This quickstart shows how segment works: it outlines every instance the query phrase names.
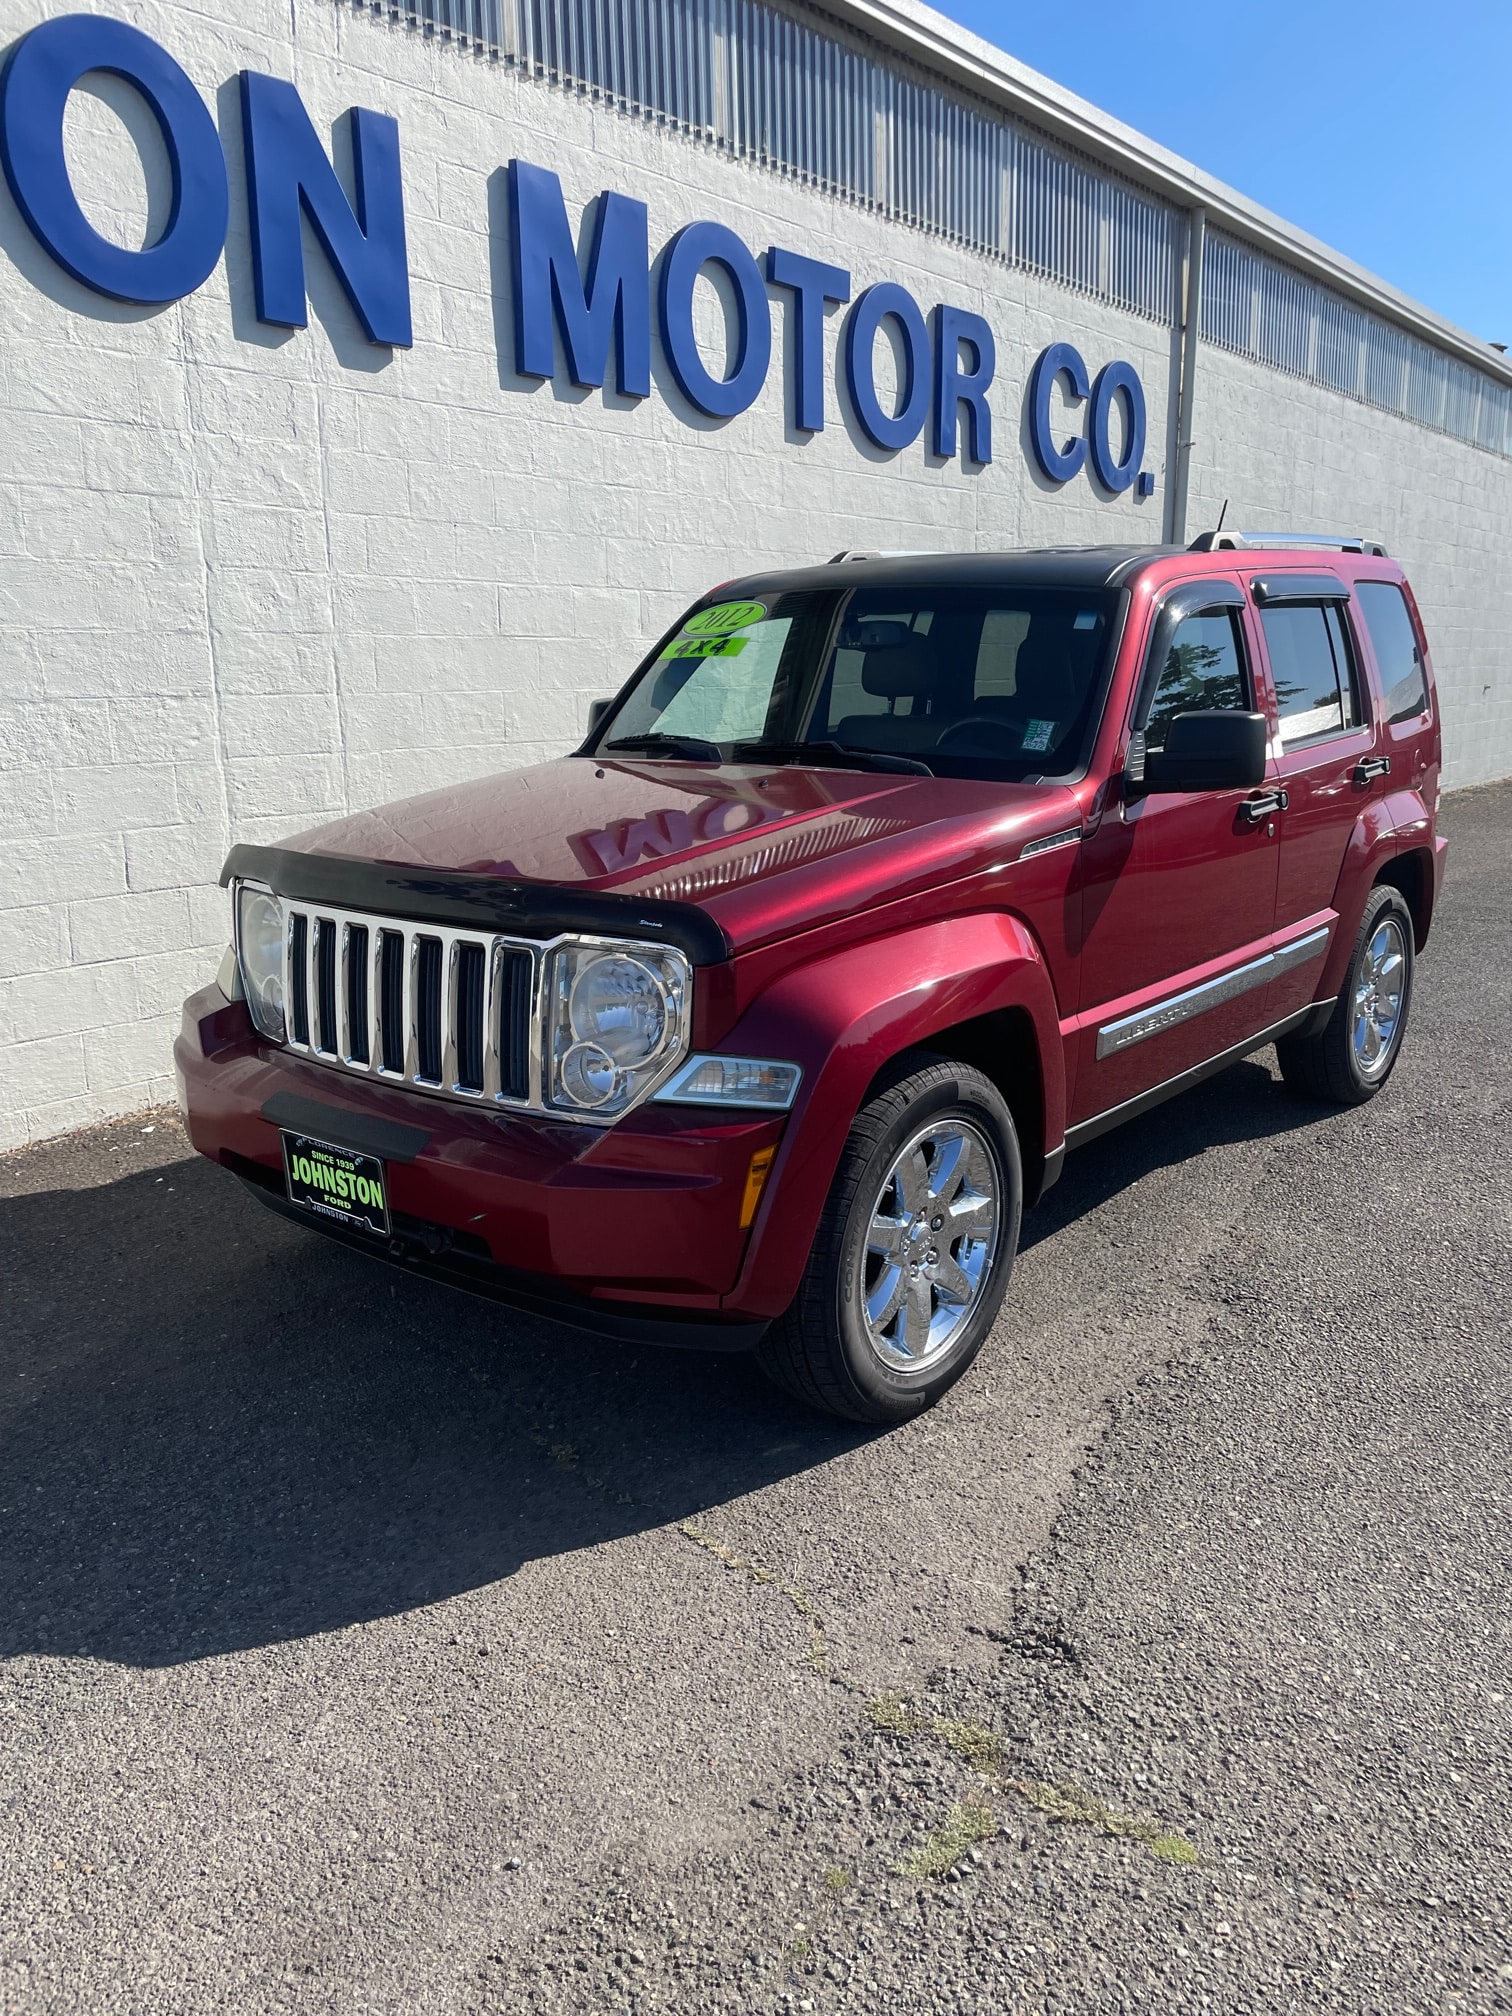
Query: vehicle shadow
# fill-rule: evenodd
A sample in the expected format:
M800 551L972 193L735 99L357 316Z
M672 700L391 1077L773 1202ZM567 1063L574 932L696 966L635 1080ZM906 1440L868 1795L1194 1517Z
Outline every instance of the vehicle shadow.
M193 1156L92 1188L53 1189L0 1200L0 1531L0 1654L78 1655L149 1668L329 1631L427 1604L506 1577L522 1565L687 1517L854 1449L869 1432L813 1416L769 1387L751 1360L606 1343L423 1281L330 1244L266 1212L224 1172ZM1252 1064L1072 1158L1061 1183L1025 1224L1026 1245L1049 1237L1155 1167L1215 1145L1303 1126L1313 1113Z
M1174 1167L1214 1147L1298 1133L1338 1114L1336 1109L1300 1098L1261 1062L1249 1058L1067 1156L1060 1180L1023 1222L1020 1250L1025 1251L1058 1233L1157 1169Z
M90 1189L49 1191L0 1201L0 1531L0 1654L71 1654L152 1667L322 1632L426 1604L510 1575L521 1565L687 1516L854 1447L866 1434L806 1413L770 1387L750 1359L621 1346L516 1314L343 1250L264 1211L226 1172L194 1157Z

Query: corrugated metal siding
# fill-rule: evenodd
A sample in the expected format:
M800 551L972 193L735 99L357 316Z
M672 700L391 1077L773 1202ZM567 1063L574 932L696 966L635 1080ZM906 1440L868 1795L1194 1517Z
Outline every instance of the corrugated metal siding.
M1177 277L1186 234L1183 213L985 104L971 99L797 0L365 0L337 0L655 122L1087 296L1168 325L1177 318ZM1500 454L1512 456L1512 389L1276 261L1210 229L1206 239L1202 335L1213 344Z
M1169 324L1175 313L1177 256L1185 235L1181 214L985 106L956 93L823 18L761 0L349 0L360 10L435 34L493 60L708 142L731 154L1150 319Z
M1204 261L1202 335L1207 342L1465 441L1512 458L1512 389L1318 284L1214 231L1208 233Z

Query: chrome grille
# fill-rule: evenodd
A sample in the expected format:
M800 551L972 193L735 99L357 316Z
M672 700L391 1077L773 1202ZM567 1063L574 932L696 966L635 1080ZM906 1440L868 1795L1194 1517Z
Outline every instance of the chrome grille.
M527 941L286 901L283 996L288 1005L287 1045L291 1050L364 1076L469 1101L515 1106L540 1105L539 1071L532 1044L541 947Z

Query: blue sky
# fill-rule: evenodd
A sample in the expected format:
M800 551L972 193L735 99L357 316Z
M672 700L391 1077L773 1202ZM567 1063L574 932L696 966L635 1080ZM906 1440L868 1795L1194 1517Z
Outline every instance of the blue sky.
M1489 340L1512 342L1512 0L1372 0L1368 7L1339 0L1269 0L1267 5L1223 8L1207 0L1080 0L1074 8L1007 0L932 0L952 18L1315 235L1456 323Z

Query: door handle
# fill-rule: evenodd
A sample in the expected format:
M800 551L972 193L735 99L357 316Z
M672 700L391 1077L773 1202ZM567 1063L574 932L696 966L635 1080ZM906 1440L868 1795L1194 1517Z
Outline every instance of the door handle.
M1286 809L1290 799L1285 789L1274 789L1252 795L1240 802L1238 809L1240 816L1250 824L1257 824Z
M1377 777L1389 774L1391 770L1391 760L1389 756L1376 756L1362 759L1355 767L1353 775L1356 782L1364 785Z

